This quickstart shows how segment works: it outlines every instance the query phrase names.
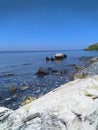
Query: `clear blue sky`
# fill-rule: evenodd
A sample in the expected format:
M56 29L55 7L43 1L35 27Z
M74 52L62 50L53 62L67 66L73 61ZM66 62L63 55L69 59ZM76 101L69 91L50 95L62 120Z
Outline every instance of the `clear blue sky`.
M98 42L98 0L0 0L0 50L44 50L65 49L63 50L70 49L82 49L95 42Z

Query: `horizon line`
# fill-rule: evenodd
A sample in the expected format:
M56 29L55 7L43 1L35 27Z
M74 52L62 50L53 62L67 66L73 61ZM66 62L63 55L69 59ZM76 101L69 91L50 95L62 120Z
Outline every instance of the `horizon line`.
M85 50L83 49L65 49L67 50L62 49L58 50L60 49L54 49L52 50L0 50L0 52L30 52L43 51L76 51Z

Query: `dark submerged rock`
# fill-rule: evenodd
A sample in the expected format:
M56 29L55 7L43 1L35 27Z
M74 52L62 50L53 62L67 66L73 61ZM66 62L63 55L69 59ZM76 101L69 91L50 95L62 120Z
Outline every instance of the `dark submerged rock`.
M78 65L74 64L69 64L68 67L76 67Z
M1 76L3 77L10 77L16 75L13 73L5 73L5 74Z
M79 60L85 62L89 62L93 57L92 56L86 57L87 56L83 56L79 58Z
M17 87L13 87L10 89L10 93L13 94L17 93L17 89L18 91Z
M52 57L51 56L51 61L54 61L56 59Z
M50 61L50 58L48 57L46 57L46 61Z
M67 74L68 70L64 69L66 70L62 70L61 69L60 74L63 75Z
M78 70L79 71L83 69L83 66L76 65L75 67L77 71Z
M40 67L37 73L35 73L39 76L44 76L49 74L48 70L44 68Z
M31 65L31 63L23 63L25 64L21 64L24 66Z
M63 54L65 59L66 57L67 59L67 55L65 54Z
M55 74L59 72L57 69L53 69L51 70L52 74Z

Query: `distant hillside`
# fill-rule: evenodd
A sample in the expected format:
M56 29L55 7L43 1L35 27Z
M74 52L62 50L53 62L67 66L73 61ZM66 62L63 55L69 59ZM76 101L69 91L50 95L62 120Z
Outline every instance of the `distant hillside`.
M87 48L85 49L83 50L98 50L98 43L96 43L91 45Z

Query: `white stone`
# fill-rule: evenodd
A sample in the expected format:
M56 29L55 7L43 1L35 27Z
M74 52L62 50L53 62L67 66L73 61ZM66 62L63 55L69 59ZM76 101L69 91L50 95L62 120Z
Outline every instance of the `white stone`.
M58 53L54 56L57 57L63 57L65 55L61 53Z

